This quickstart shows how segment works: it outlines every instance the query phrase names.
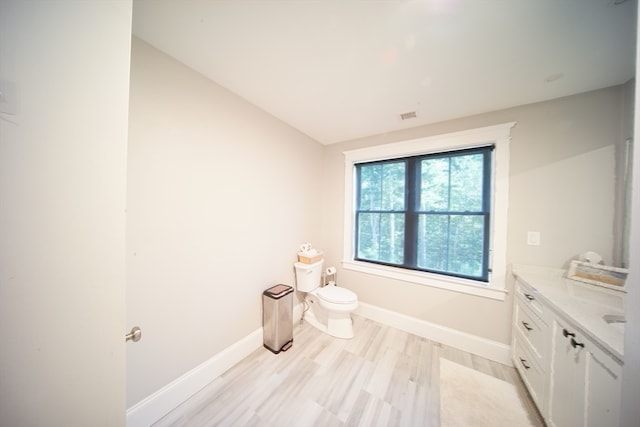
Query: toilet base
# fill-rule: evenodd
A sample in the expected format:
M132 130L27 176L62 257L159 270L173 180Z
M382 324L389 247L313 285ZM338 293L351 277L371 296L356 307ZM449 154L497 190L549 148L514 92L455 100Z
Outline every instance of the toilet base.
M353 324L350 312L329 312L321 306L315 295L307 295L305 300L310 308L304 314L303 319L316 328L329 335L339 338L346 339L350 339L354 337Z

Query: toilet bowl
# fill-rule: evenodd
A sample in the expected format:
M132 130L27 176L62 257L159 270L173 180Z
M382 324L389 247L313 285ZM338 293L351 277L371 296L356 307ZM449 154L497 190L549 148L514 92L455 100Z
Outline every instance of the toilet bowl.
M316 328L330 335L340 338L350 339L354 337L351 314L358 306L357 295L348 289L334 285L321 287L323 260L313 264L295 263L297 290L305 293L305 301L308 307L303 314L303 319Z
M348 289L336 286L327 286L317 289L316 293L319 298L321 306L330 311L345 312L349 313L355 310L358 306L357 295Z

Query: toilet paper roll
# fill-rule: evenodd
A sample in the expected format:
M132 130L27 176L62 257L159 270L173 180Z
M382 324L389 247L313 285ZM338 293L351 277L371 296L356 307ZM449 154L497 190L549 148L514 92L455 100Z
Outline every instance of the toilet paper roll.
M312 247L313 246L309 243L302 243L300 247L300 252L305 253L310 251Z
M332 266L333 267L328 267L326 270L326 274L329 275L334 275L336 272L336 268Z

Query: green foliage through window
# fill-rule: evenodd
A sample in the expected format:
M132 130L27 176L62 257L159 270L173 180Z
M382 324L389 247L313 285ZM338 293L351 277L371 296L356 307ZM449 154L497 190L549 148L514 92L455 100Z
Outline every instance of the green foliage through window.
M367 163L356 164L356 260L371 262L480 280L488 281L489 234L490 218L492 146Z

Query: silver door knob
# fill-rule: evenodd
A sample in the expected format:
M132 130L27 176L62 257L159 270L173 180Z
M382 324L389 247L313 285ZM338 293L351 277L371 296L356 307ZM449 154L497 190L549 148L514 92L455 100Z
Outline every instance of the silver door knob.
M125 342L131 340L134 342L138 342L141 338L142 334L141 329L137 326L136 326L132 328L131 332L125 335Z

